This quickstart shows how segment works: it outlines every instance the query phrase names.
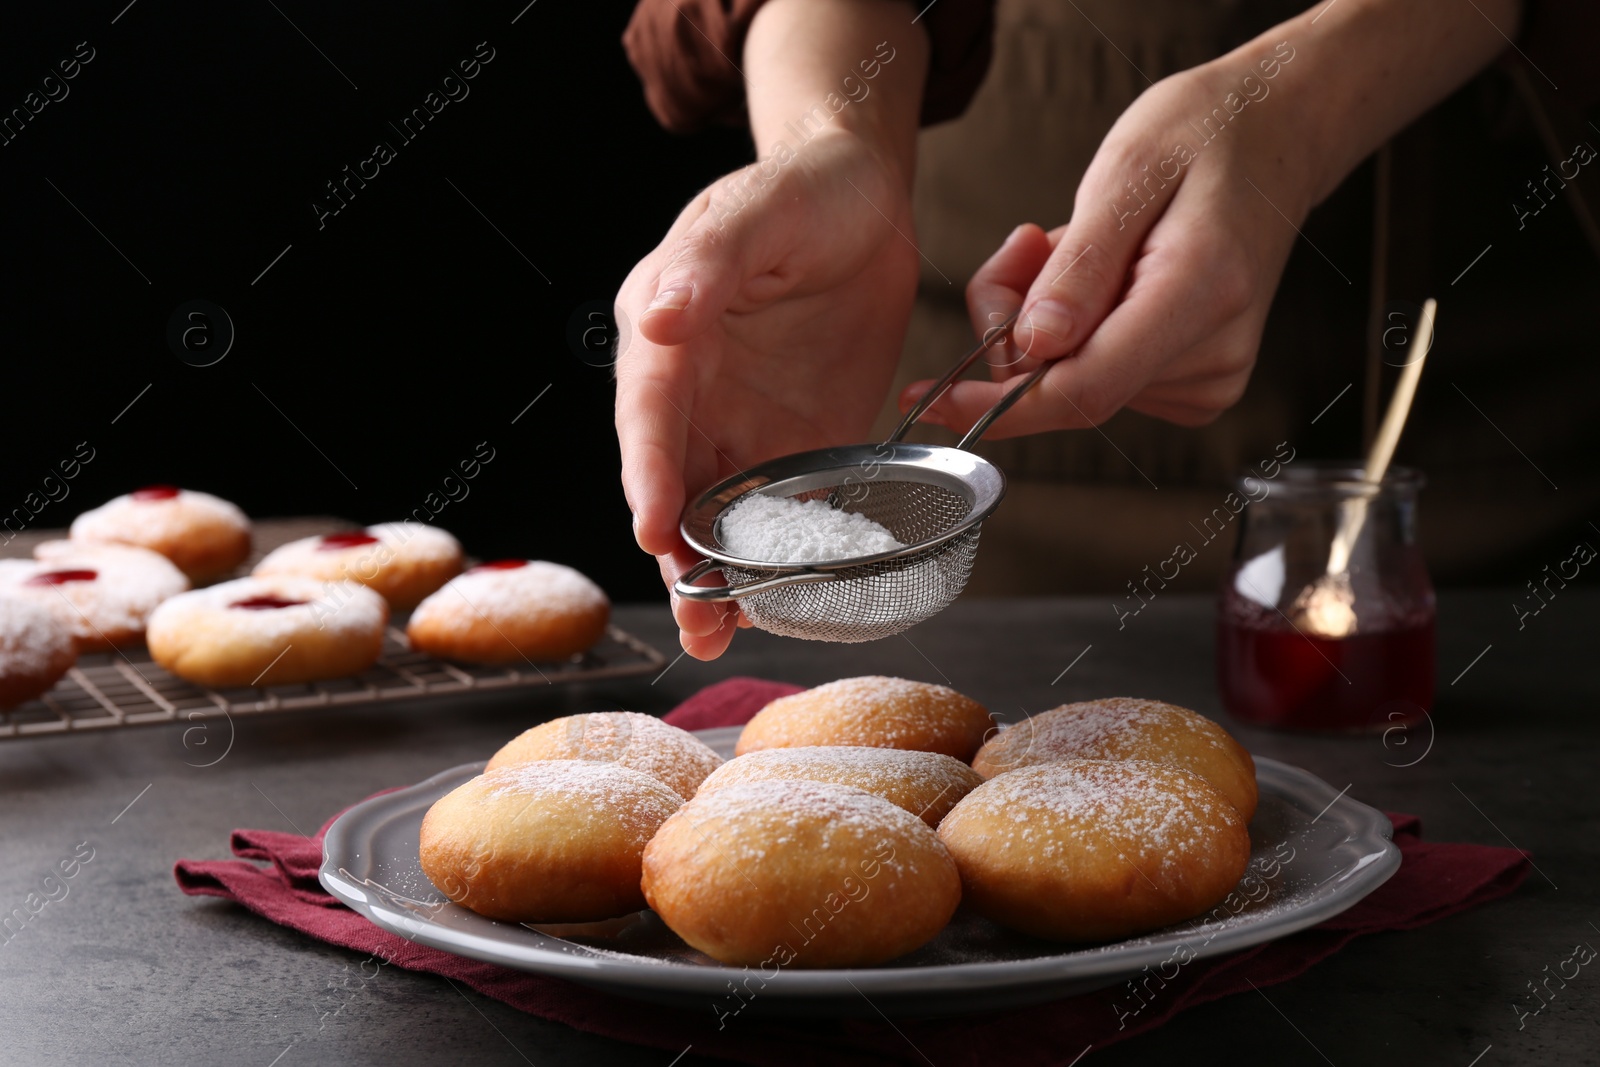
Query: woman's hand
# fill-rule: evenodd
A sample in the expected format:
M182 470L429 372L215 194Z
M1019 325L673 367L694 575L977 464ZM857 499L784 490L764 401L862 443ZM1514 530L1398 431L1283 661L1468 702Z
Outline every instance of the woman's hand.
M619 357L616 420L623 462L623 481L640 547L657 557L667 586L699 559L682 541L677 525L688 496L735 472L782 454L863 440L893 377L919 273L908 192L898 168L851 132L829 127L780 164L776 156L718 181L688 205L662 243L633 269L616 300L618 320L635 323L632 341ZM726 648L739 615L734 605L682 601L672 598L684 649L701 659L714 658Z
M979 336L1021 307L1014 338L991 357L996 382L959 382L935 407L930 417L958 430L970 425L999 398L1009 380L1047 360L1057 361L1034 390L994 425L999 436L1096 425L1126 407L1190 427L1209 423L1241 397L1253 367L1265 318L1298 229L1309 211L1376 147L1483 67L1516 32L1517 0L1487 0L1466 6L1451 0L1344 0L1315 7L1215 61L1167 78L1149 89L1118 119L1078 185L1071 220L1048 235L1031 224L1015 231L968 285L968 303ZM901 408L909 407L929 383L919 381L901 394ZM1353 282L1329 262L1326 283L1340 287Z

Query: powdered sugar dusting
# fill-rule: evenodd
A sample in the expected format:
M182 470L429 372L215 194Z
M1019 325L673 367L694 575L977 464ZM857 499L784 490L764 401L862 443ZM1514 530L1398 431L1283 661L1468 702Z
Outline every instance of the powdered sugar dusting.
M741 756L721 766L700 786L703 793L740 783L776 779L796 779L852 786L887 799L914 793L928 806L939 805L935 813L941 815L984 780L970 767L952 757L937 753L887 748L833 746L764 749Z
M166 557L146 549L121 545L79 544L67 541L50 541L36 546L37 561L9 561L0 571L0 586L15 594L66 612L78 641L92 644L107 639L117 641L142 632L152 611L163 601L190 588L188 580ZM28 585L29 580L48 573L73 570L94 571L94 579L46 585Z
M760 737L760 747L800 747L818 744L818 729L825 729L831 744L910 748L927 734L929 725L959 727L988 718L982 706L951 688L883 675L843 679L771 702L747 725L745 737ZM786 717L782 714L795 707L806 708L805 714Z
M240 631L254 639L288 642L306 630L320 630L334 640L367 636L387 621L387 605L381 596L363 586L347 581L326 582L290 574L240 578L167 599L150 617L151 630L196 627L213 632ZM293 606L263 610L244 610L231 607L234 603L266 596L303 602Z
M1000 771L1059 758L1120 759L1137 753L1153 733L1168 733L1226 752L1231 750L1225 730L1196 712L1159 701L1137 698L1117 697L1064 705L1005 728L985 746L976 763Z
M60 669L59 664L65 659L70 661L74 648L73 627L62 611L32 599L0 594L0 678L22 675L33 676Z
M496 768L505 765L501 760L518 761L525 759L569 759L613 762L662 781L685 798L693 796L703 780L724 762L718 754L690 733L643 713L618 711L567 716L536 727L510 742L493 759ZM527 738L527 758L519 750L523 738Z
M887 528L863 515L832 507L823 498L803 501L756 492L741 498L717 520L717 537L728 554L752 561L795 563L834 561L888 552L904 547Z
M121 495L96 508L83 512L71 523L70 536L75 541L102 542L120 542L143 546L153 546L181 539L198 523L247 530L250 524L244 512L232 503L207 493L180 489L176 496L157 499L139 499L131 494Z
M527 798L531 804L553 797L572 797L584 802L588 821L622 822L646 840L664 820L682 807L682 798L664 783L639 771L610 762L579 760L560 760L521 764L488 771L476 779L485 799Z
M381 564L390 557L420 562L444 562L461 557L460 543L447 531L409 521L366 526L364 533L377 538L377 542L332 549L325 547L321 535L301 539L284 544L266 555L255 568L255 574L295 573L334 577L344 574L347 568L358 567L364 569Z
M542 617L562 618L607 607L610 602L598 585L574 568L547 561L529 561L526 566L509 569L470 570L452 579L418 606L412 617L418 624L430 624L442 620L466 607L482 613L492 620L511 618L532 620Z
M1083 853L1142 858L1144 872L1152 861L1164 871L1177 868L1183 857L1208 850L1218 824L1243 825L1237 811L1198 775L1173 767L1141 760L1067 760L1024 768L995 777L969 794L948 816L940 832L964 833L974 820L990 828L982 835L987 844L1029 867L1052 864L1069 855Z

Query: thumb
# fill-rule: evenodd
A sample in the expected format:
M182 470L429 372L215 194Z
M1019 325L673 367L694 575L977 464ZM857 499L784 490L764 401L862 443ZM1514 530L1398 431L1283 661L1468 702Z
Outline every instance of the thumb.
M1141 243L1171 199L1182 173L1167 181L1147 168L1135 172L1131 163L1121 162L1134 156L1103 147L1080 183L1071 219L1047 261L1027 291L1013 335L1020 352L1036 360L1056 359L1080 347L1117 303ZM1120 162L1106 163L1108 156Z
M715 187L702 194L709 198L705 209L687 229L661 249L666 258L659 271L654 292L639 321L640 332L652 343L664 345L682 344L708 329L736 298L748 278L758 229L766 212L738 197L738 173L725 180L732 191Z

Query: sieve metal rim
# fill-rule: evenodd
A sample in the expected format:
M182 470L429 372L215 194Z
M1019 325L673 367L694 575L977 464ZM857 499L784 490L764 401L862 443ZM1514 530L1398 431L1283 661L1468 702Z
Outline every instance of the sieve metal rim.
M982 523L999 506L1006 489L1004 474L986 459L963 449L939 445L898 442L832 447L779 457L729 477L701 493L685 511L679 530L689 547L716 564L769 573L830 575L835 572L921 555L956 538ZM726 553L716 541L715 522L732 504L750 492L769 491L787 496L842 484L837 475L876 469L860 481L867 486L893 469L903 480L935 485L966 498L969 511L960 521L933 537L886 552L831 561L783 562L752 560Z

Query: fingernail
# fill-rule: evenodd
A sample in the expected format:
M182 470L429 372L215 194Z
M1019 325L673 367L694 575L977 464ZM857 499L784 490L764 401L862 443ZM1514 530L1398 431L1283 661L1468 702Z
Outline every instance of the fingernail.
M648 306L646 311L665 310L683 310L689 302L693 293L693 286L679 286L666 289L659 292Z
M1008 246L1016 241L1027 227L1027 224L1020 224L1010 233L1003 243L1002 247Z
M1045 299L1037 302L1020 316L1019 331L1030 331L1048 336L1059 342L1065 343L1070 334L1073 323L1072 311L1059 301Z

